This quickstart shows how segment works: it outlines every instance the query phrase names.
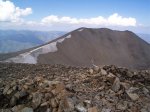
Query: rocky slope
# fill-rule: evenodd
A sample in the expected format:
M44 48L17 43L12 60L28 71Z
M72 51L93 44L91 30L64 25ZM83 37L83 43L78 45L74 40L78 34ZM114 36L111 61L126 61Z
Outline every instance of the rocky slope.
M90 66L94 63L96 65L111 65L111 64L119 66L137 69L146 68L150 67L150 44L141 39L135 34L133 32L127 31L117 31L104 28L97 29L85 28L80 28L69 33L48 43L43 45L18 54L14 53L14 57L10 57L10 58L3 61L7 62L24 63L29 63L36 64L34 63L51 64L59 64L75 66L85 66L89 67Z
M143 71L131 71L127 69L114 66L108 66L88 68L74 67L59 65L40 65L16 64L0 63L0 112L62 112L150 112L150 71L147 70Z

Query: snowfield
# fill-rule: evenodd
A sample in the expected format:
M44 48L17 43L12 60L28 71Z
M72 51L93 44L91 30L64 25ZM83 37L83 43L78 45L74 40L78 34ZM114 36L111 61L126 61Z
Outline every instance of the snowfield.
M61 39L59 39L56 41L43 46L37 48L28 52L21 54L20 55L6 60L5 62L9 62L22 63L36 64L37 62L37 57L41 54L45 54L51 52L56 52L58 50L57 45L57 43L62 43L65 39L70 38L71 38L71 34Z

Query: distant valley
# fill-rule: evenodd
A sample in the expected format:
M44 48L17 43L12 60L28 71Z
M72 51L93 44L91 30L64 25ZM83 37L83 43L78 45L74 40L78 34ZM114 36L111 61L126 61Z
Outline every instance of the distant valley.
M26 49L40 45L45 43L51 40L60 36L61 36L67 32L59 31L33 31L23 30L19 31L11 30L0 30L0 53L4 53L20 51L21 50Z

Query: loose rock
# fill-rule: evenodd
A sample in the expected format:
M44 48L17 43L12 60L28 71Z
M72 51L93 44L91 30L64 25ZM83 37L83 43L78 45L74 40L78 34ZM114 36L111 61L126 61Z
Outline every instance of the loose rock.
M25 107L25 108L20 111L22 112L33 112L33 109L31 108Z
M101 72L102 75L107 75L107 73L102 67Z
M34 93L33 94L33 100L32 101L34 109L35 108L37 108L41 103L42 98L42 94L38 92Z
M96 105L95 107L92 107L88 109L88 112L98 112Z
M40 65L24 64L0 63L0 71L1 75L0 82L0 99L0 111L17 112L34 112L32 111L39 112L123 112L136 112L140 111L145 112L150 112L150 82L150 71L146 70L138 71L132 71L128 69L114 66L108 66L93 68L73 67L69 66L57 65L46 65L38 64ZM130 72L133 76L129 76ZM90 74L89 70L92 69Z
M120 88L120 81L118 77L117 76L112 86L112 90L115 92L118 92Z

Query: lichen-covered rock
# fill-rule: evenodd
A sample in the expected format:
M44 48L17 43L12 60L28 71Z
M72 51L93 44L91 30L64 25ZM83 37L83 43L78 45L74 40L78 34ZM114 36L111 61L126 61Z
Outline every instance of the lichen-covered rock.
M135 101L139 99L139 95L136 93L133 92L136 90L137 90L137 88L131 87L127 90L126 91L127 95L131 98L131 100Z
M33 109L31 108L26 107L24 108L19 112L33 112Z
M16 105L18 106L14 106L11 110L14 112L20 112L24 107L24 105Z
M100 70L102 75L107 75L107 73L102 67L101 70Z
M73 99L69 98L66 98L62 99L59 105L59 112L61 110L65 112L70 112L74 111L74 107L75 109L74 104L74 103Z
M109 82L113 84L114 81L116 77L114 74L110 73L109 73L106 78Z
M91 69L89 69L89 73L92 74L94 73L94 71L91 67Z
M0 109L0 112L12 112L11 109Z
M33 92L33 96L32 94L33 98L32 100L33 108L37 108L41 103L42 97L43 97L41 93L39 92L35 92L34 94Z
M88 108L88 112L98 112L98 110L96 106L94 107Z
M87 110L83 105L79 104L75 106L75 109L79 112L87 112Z
M58 103L57 103L55 98L52 98L50 101L50 103L51 107L56 108L58 105Z
M10 85L7 85L3 91L4 96L5 95L11 87Z
M120 88L120 81L118 77L116 77L112 86L112 90L115 92L118 92Z

